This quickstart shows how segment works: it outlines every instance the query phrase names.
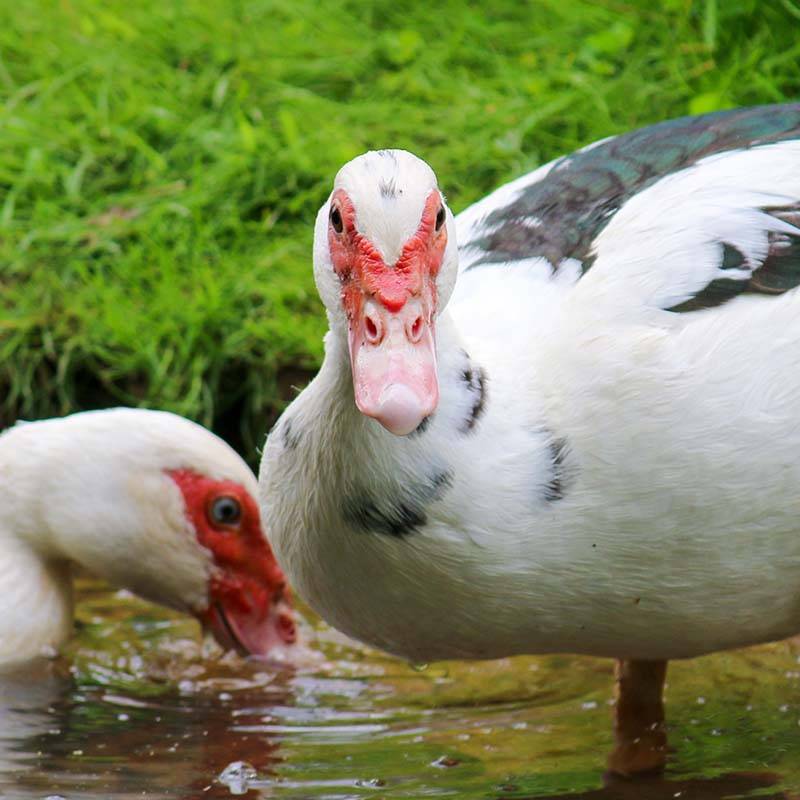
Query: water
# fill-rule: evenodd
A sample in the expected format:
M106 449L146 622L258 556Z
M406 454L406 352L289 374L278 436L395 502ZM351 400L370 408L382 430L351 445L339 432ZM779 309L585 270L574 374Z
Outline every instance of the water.
M422 671L354 644L307 616L303 632L310 645L298 668L243 661L198 643L195 623L85 581L80 589L79 632L65 659L40 670L0 678L0 796L13 799L204 798L257 798L350 800L396 798L568 798L572 800L763 797L791 799L800 789L800 645L789 642L671 665L668 678L667 705L674 753L666 777L641 784L605 779L604 762L610 748L611 665L608 661L567 657L521 658L493 662L432 664Z

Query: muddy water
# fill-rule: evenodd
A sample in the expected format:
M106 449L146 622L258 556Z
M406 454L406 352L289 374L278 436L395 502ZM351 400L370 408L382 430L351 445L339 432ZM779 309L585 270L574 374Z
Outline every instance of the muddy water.
M477 664L441 663L420 670L351 643L307 616L303 631L310 646L296 669L246 662L198 643L196 624L96 584L81 585L78 634L66 660L0 680L0 796L7 798L228 798L450 798L640 798L658 800L669 798L800 797L800 648L791 642L672 665L666 693L674 754L666 777L644 783L611 782L602 775L610 744L611 667L607 661L565 657L525 658Z

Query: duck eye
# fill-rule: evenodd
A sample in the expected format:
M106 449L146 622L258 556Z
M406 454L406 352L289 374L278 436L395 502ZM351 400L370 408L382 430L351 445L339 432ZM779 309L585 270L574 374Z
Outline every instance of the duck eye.
M438 231L441 229L445 221L445 210L443 204L439 209L436 217L435 224L435 230Z
M330 221L332 226L336 232L340 234L343 232L343 222L340 210L336 207L333 207L330 212Z
M215 499L212 503L209 510L212 523L220 525L225 525L230 526L235 525L240 521L242 512L240 502L232 496L222 496Z

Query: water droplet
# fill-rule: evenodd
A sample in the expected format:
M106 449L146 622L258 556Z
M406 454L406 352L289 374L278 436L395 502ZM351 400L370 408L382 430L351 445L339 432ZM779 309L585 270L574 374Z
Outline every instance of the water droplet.
M705 697L701 697L703 696L697 698L697 704L699 705L703 705L707 702L706 701Z
M257 773L254 767L247 762L241 761L236 761L227 765L216 779L222 784L226 786L232 795L243 795L249 791L249 784L257 777Z
M423 672L428 669L429 665L428 663L417 662L417 663L412 662L410 665L413 670L417 672Z
M129 716L128 714L124 713L119 713L116 718L120 721L128 721L130 717Z
M231 693L227 692L220 692L218 696L219 700L224 702L225 701L229 701L231 700L233 696Z
M583 710L591 710L596 709L598 705L596 701L586 701L588 702L583 702L581 706Z

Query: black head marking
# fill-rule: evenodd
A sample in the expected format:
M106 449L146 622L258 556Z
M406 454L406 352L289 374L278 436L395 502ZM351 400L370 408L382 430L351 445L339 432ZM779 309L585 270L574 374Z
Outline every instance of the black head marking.
M413 485L404 492L393 492L379 498L366 492L360 494L345 501L343 508L343 518L360 532L375 533L401 538L416 532L427 524L427 505L442 498L453 482L453 471L449 469L435 471L426 480Z
M378 186L381 197L388 199L395 199L398 193L394 178L388 180L384 179L379 180Z
M398 162L394 151L389 149L382 149L375 151L378 156L382 158L386 158L390 160L394 163Z

